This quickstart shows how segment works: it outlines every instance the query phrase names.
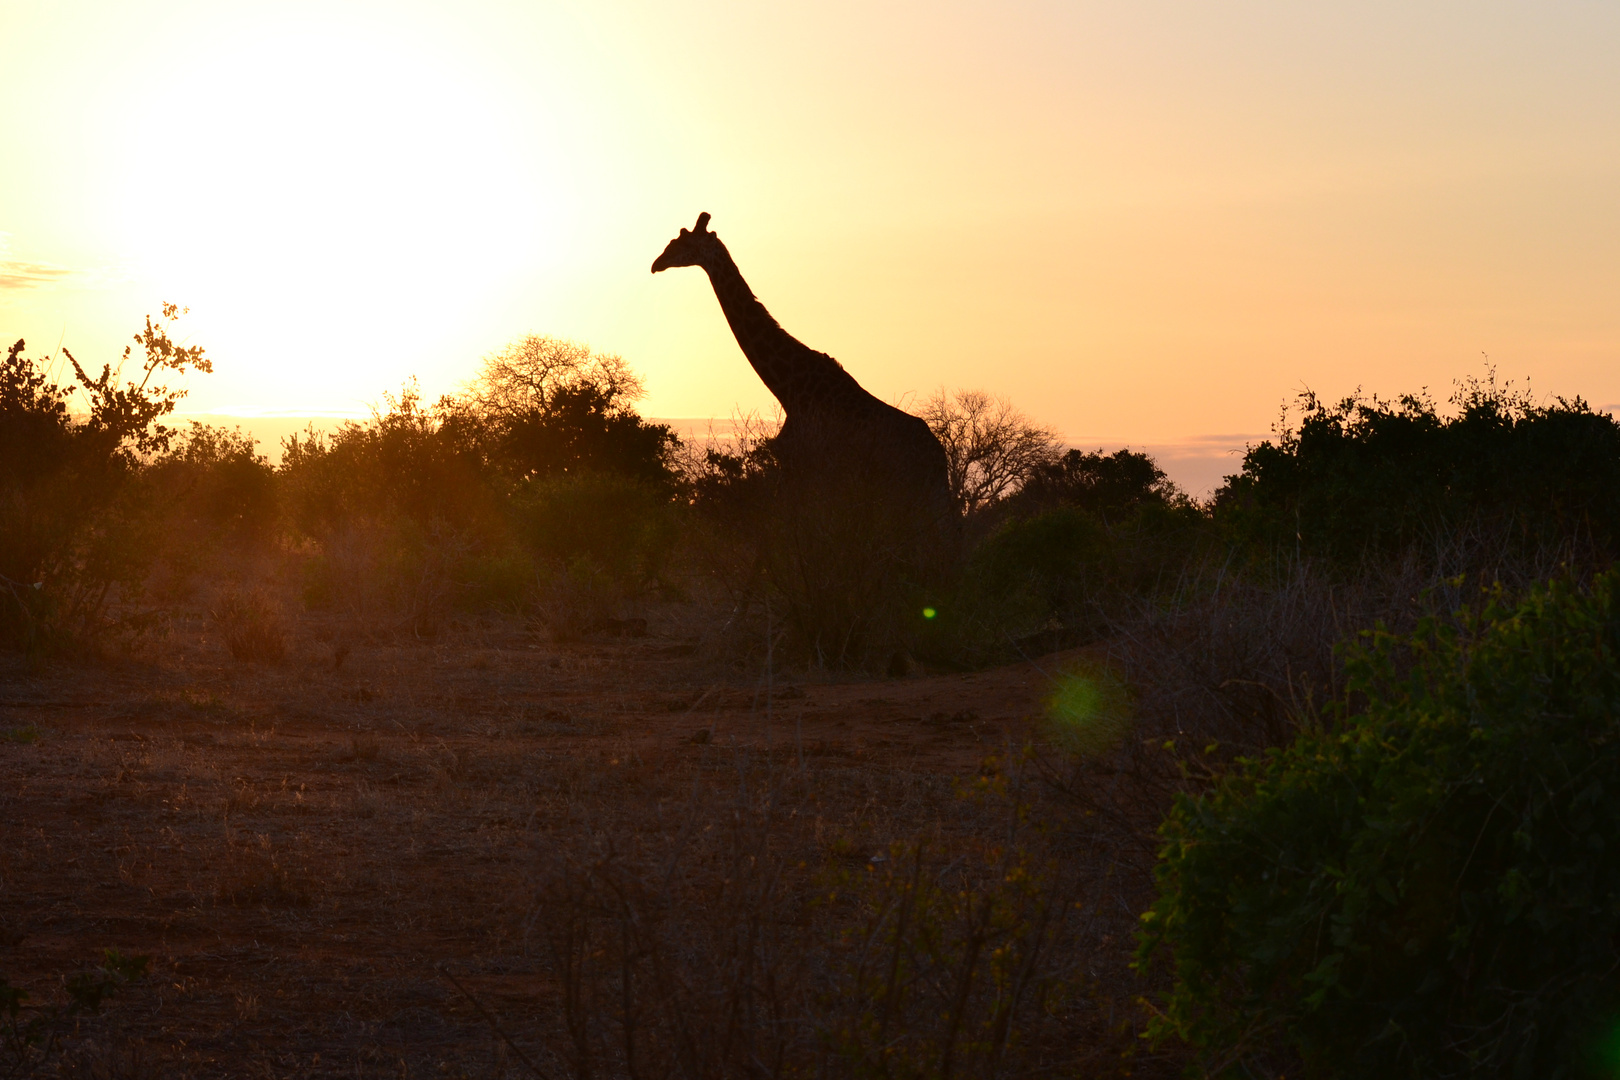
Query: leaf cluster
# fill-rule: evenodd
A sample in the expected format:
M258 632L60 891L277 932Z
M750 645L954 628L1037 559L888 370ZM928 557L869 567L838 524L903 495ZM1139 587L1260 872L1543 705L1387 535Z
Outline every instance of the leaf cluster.
M133 338L145 353L138 366L139 383L123 377L131 362L132 346L126 346L118 365L104 364L99 375L91 377L68 349L61 350L76 374L79 391L87 401L88 411L83 425L86 433L108 440L124 455L145 455L167 449L173 432L160 421L171 413L187 392L152 380L163 373L184 374L188 369L211 374L212 362L205 357L202 346L182 346L170 340L165 322L173 322L187 311L173 304L164 302L162 320L156 324L148 314L143 331Z

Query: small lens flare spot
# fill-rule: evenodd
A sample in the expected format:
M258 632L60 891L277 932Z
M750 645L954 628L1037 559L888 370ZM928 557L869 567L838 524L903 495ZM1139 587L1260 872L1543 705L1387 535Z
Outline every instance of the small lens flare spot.
M924 607L922 610L922 614L925 619L933 619L937 613L936 609L932 607Z

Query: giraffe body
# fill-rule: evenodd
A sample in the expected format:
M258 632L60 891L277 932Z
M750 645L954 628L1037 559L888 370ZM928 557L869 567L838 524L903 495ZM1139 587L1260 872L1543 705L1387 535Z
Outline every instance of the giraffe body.
M872 396L833 357L808 347L784 330L751 291L719 237L707 229L709 214L703 213L693 230L682 229L652 266L654 274L670 267L696 265L705 269L736 340L755 371L782 406L786 417L774 445L787 477L801 484L841 484L892 504L897 509L931 520L932 529L943 533L952 514L945 452L925 421Z

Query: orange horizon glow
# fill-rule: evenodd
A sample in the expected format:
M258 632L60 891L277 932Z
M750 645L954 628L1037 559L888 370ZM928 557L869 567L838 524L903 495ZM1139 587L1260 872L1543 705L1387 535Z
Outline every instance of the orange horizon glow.
M12 90L0 104L0 331L47 353L62 339L83 359L114 359L143 316L168 299L193 309L176 333L207 348L217 373L192 380L185 409L202 414L359 414L414 374L429 397L455 389L507 341L537 331L622 355L648 380L648 416L719 417L772 404L732 340L701 271L646 273L667 239L706 209L755 291L791 334L836 357L879 397L898 402L946 387L984 387L1070 438L1171 445L1219 432L1263 433L1297 390L1449 393L1452 380L1494 367L1538 392L1620 404L1620 64L1620 12L1598 5L1242 5L1216 10L1190 3L846 4L401 2L203 4L196 0L15 0L0 11Z

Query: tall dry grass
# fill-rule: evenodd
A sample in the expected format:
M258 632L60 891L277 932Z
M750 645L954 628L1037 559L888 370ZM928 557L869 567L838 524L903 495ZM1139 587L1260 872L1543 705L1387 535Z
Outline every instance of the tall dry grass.
M725 767L731 782L694 790L677 826L661 835L582 822L569 842L539 849L527 933L560 988L559 1063L569 1076L972 1077L1067 1075L1077 1066L1110 1075L1133 1049L1129 987L1100 980L1102 972L1130 979L1105 944L1130 917L1078 831L1017 758L946 798L946 821L931 830L894 837L881 827L860 829L826 803L850 779L826 770L734 751Z

